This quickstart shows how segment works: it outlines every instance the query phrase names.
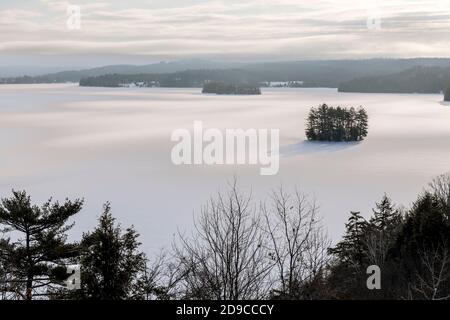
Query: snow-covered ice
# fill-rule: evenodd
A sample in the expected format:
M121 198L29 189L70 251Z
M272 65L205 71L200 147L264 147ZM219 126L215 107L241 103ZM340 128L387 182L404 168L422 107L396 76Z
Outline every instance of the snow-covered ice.
M114 214L123 225L133 224L140 233L146 251L151 252L170 242L178 227L187 232L192 225L192 217L209 197L236 175L243 190L251 190L257 202L282 183L287 188L295 186L316 198L330 234L336 239L341 233L350 210L358 210L369 216L373 204L386 192L396 202L408 206L427 183L436 175L450 171L450 107L442 102L442 95L368 94L340 93L332 89L263 89L262 96L224 96L202 95L198 89L126 88L84 88L67 84L63 85L0 85L0 195L9 196L11 188L26 189L39 203L52 195L57 199L82 197L86 199L85 209L79 214L72 236L76 237L94 226L104 202L111 201ZM259 176L259 166L174 166L170 160L170 150L175 143L170 141L171 132L178 128L192 128L193 120L201 120L205 126L222 129L231 128L280 129L281 157L279 174L274 176ZM333 105L364 106L369 113L370 125L368 138L362 143L336 144L304 142L304 124L309 108L324 102Z

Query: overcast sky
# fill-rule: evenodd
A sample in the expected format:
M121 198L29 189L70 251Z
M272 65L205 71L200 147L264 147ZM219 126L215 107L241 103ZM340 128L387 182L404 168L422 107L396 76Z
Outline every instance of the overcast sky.
M70 2L54 0L0 0L0 65L22 65L89 66L116 63L141 63L189 58L201 58L242 61L324 59L382 57L450 57L450 0L239 0L210 0L74 0ZM70 4L81 7L81 29L72 31L67 25L67 9Z

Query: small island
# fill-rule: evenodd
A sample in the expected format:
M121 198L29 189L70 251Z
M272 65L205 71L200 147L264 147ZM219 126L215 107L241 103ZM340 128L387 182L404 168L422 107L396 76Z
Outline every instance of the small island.
M444 101L449 102L450 102L450 89L449 87L445 93L444 100Z
M368 135L368 116L366 111L361 106L357 109L353 108L333 107L323 104L316 108L312 108L309 113L306 126L306 136L309 141L334 141L338 142L349 141L361 141Z
M261 91L259 87L254 86L247 84L234 84L222 82L204 82L202 93L210 93L224 95L260 95Z

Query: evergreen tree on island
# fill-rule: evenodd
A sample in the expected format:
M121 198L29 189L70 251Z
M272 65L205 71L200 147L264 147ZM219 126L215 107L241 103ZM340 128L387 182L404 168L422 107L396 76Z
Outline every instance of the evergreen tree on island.
M361 141L368 135L368 116L366 111L361 106L357 109L354 108L330 107L324 103L318 107L311 109L307 119L306 130L306 135L308 140L317 141Z

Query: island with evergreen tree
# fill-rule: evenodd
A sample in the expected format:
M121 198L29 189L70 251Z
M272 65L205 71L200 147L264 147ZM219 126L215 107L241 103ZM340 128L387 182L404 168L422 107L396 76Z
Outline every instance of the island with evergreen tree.
M445 93L444 100L445 101L446 101L450 102L450 88L448 88Z
M261 91L259 87L246 84L236 84L221 82L204 82L202 93L208 93L226 95L260 95Z
M313 141L361 141L368 135L368 116L366 111L361 107L355 109L354 107L348 108L327 106L327 104L323 104L318 107L310 110L307 120L306 129L306 136L308 140Z

